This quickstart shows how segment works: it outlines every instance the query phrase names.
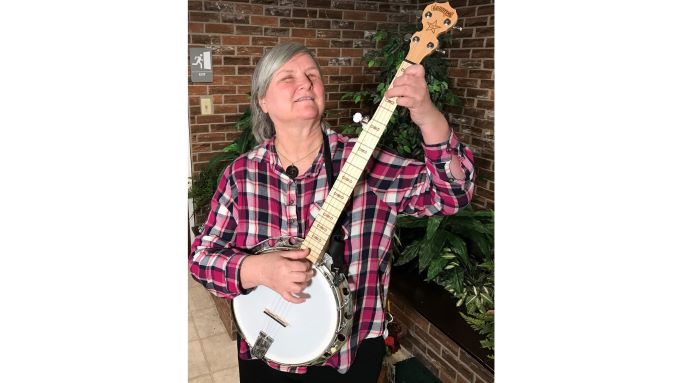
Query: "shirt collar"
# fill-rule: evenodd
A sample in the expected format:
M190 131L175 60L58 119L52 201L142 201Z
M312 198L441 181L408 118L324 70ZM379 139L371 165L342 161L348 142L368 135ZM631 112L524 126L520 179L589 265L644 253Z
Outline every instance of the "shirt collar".
M265 140L248 153L247 158L259 163L264 160L268 161L271 167L279 176L288 178L279 164L274 145L274 135L273 137ZM317 154L312 166L312 170L308 173L303 174L304 177L317 177L322 167L324 167L324 162L323 147L321 147ZM340 135L328 127L325 131L328 138L332 158L334 158L338 143L341 139Z

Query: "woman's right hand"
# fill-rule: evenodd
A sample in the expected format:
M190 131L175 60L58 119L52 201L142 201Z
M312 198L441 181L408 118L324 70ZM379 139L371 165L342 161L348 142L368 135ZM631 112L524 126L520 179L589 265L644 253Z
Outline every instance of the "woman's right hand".
M266 286L279 294L286 300L293 303L303 303L306 297L301 293L308 286L313 274L311 264L306 258L310 251L309 249L298 249L294 250L265 253L246 257L242 263L240 273L242 287L246 289L261 285Z

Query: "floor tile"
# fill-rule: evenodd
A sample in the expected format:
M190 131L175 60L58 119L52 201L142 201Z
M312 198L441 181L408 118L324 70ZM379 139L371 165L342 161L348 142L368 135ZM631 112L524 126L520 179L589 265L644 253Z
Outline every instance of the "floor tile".
M200 340L209 367L211 371L220 371L220 370L237 366L236 345L236 341L232 341L226 333L220 334L205 338Z
M209 373L209 366L203 352L202 351L200 341L196 340L188 343L188 354L189 364L188 373L190 379L195 377Z
M189 288L189 295L188 299L189 303L189 308L190 312L205 309L211 307L216 307L211 297L209 292L201 285L197 285L197 286Z
M201 310L195 310L192 314L199 338L203 339L204 338L222 333L226 333L225 327L218 314L217 310L215 306Z
M214 383L214 380L213 380L211 375L202 375L202 376L194 378L189 380L189 383Z
M239 383L238 365L231 368L219 371L212 374L213 380L216 383Z
M188 341L198 340L199 338L198 333L197 333L193 318L191 315L188 321Z

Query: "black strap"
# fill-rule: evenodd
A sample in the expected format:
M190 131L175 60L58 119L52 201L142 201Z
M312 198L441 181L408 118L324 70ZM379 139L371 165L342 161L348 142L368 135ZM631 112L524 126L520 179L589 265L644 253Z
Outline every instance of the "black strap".
M345 245L344 236L341 227L343 221L344 223L346 216L346 211L344 210L337 221L333 230L329 243L328 252L332 258L333 263L332 268L333 272L346 274L347 270L347 266L344 261L344 249ZM331 190L336 179L336 175L333 168L330 149L327 136L324 130L322 130L323 138L325 163L327 174L327 178L329 186L329 190Z

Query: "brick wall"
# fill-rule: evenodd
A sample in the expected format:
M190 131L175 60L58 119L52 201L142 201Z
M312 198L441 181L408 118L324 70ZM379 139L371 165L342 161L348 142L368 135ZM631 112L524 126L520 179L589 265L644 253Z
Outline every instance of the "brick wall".
M362 55L376 46L364 38L378 29L395 29L407 23L415 23L427 1L405 0L377 1L321 0L270 0L214 1L188 0L190 47L211 47L213 52L214 82L205 84L189 84L189 120L192 162L192 174L196 174L211 157L237 137L233 124L248 107L251 75L258 60L268 48L285 41L298 41L312 49L321 64L327 92L326 108L331 126L350 122L350 117L356 108L350 101L340 101L341 95L351 90L368 89L376 85L375 70L370 70L361 59ZM463 107L447 110L449 119L464 143L470 146L477 157L476 164L479 176L474 201L474 206L493 208L494 196L493 117L493 27L494 21L492 0L453 0L449 3L457 10L459 17L458 25L464 27L463 31L455 33L453 43L447 53L450 64L450 83L454 90L464 101ZM214 115L200 115L200 97L204 95L211 95L214 105Z
M426 319L398 294L390 291L388 296L391 303L391 313L396 321L407 328L407 333L400 341L402 347L412 354L444 383L493 383L494 379L493 375L479 362Z

